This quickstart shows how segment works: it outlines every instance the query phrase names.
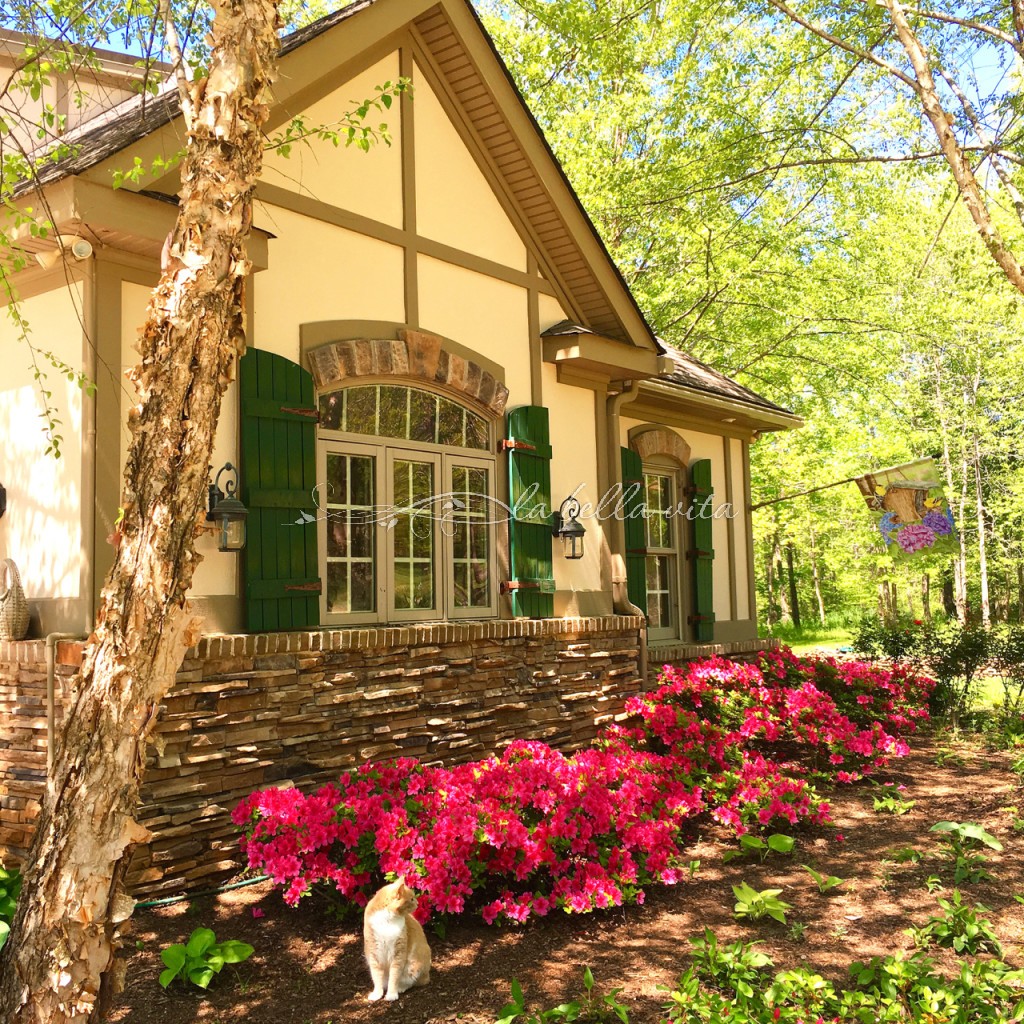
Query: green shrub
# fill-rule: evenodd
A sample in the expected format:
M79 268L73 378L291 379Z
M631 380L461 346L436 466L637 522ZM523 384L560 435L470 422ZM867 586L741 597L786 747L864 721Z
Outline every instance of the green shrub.
M225 965L243 962L254 953L253 947L245 943L233 940L217 943L214 932L206 928L196 928L186 944L174 944L161 951L161 957L166 969L160 974L159 983L165 990L177 977L205 990Z
M720 960L721 949L711 941L709 929L702 940L695 942L701 962L687 969L668 993L666 1020L683 1024L807 1024L814 1021L841 1021L845 1024L984 1024L1024 1020L1024 971L1015 970L997 959L963 963L957 976L949 978L938 972L934 960L922 953L881 957L851 965L849 987L836 986L808 969L780 971L772 978L761 968L734 973L724 967L710 972L703 964L709 948L717 949L716 958Z

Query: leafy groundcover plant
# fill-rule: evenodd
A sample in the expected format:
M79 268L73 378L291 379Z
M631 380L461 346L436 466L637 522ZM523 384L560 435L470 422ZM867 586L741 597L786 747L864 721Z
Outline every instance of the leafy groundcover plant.
M207 989L215 976L220 973L225 965L244 962L255 952L251 945L233 939L217 943L214 931L206 928L196 928L186 944L174 944L162 950L161 957L166 969L159 975L159 984L166 989L177 977L202 989Z
M559 909L572 913L643 901L645 885L676 883L687 876L686 831L696 816L709 814L742 836L755 829L829 821L829 806L814 789L817 781L853 782L909 751L905 739L923 718L932 683L901 668L888 670L861 663L798 659L788 652L771 652L752 665L715 658L663 671L660 688L629 700L627 724L607 729L593 746L568 757L540 742L514 742L498 757L448 768L424 765L412 758L365 764L312 793L273 789L252 793L233 812L250 868L272 875L292 905L321 884L337 892L345 905L362 906L387 874L403 874L421 895L417 916L424 922L434 913L457 914L475 907L486 921L521 921Z

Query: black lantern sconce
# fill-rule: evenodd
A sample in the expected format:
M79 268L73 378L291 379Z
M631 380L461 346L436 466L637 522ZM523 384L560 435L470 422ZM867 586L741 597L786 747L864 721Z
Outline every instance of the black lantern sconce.
M239 551L244 547L246 538L246 522L248 511L241 501L236 497L238 478L237 469L229 461L218 472L214 480L208 487L208 511L206 517L207 521L215 524L218 535L218 551ZM234 473L234 480L227 480L223 492L219 485L220 476L225 472Z
M566 559L573 560L581 559L584 554L584 541L585 529L578 519L581 509L580 503L575 497L569 496L561 505L558 513L554 516L553 531L554 536L561 538L563 549L563 554Z

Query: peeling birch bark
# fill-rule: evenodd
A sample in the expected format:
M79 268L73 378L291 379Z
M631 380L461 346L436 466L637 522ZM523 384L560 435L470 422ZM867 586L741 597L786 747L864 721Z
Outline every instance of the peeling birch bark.
M215 15L209 78L191 86L194 121L189 127L178 218L140 336L141 362L132 372L141 399L129 417L132 436L124 478L123 509L114 564L106 581L96 625L60 736L11 937L0 960L0 1016L6 1024L79 1024L99 1020L122 978L115 959L132 906L122 887L131 847L148 836L134 819L149 733L198 625L185 599L198 559L194 550L221 401L244 345L243 308L252 197L262 166L265 93L275 71L278 46L277 0L211 0Z

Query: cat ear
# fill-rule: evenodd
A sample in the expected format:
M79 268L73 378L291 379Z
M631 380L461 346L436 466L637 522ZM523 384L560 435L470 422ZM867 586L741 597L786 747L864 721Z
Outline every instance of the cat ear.
M406 886L406 880L404 874L397 877L396 883L400 888Z

